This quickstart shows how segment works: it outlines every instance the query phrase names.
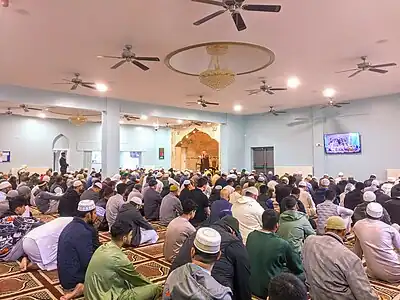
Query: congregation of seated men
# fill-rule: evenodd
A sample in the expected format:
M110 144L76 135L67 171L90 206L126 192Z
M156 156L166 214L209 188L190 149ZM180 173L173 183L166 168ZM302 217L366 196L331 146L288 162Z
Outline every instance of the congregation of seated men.
M31 174L22 169L16 175L0 174L0 261L21 261L21 270L58 270L60 282L65 294L61 299L66 300L84 296L86 300L105 299L229 299L246 300L255 297L273 300L326 300L366 300L379 299L372 288L369 277L390 283L400 282L400 263L398 251L400 247L400 186L397 178L389 178L381 184L373 174L364 182L340 173L333 178L326 174L319 179L311 175L305 176L300 172L281 176L233 169L228 173L167 170L123 170L111 177L103 178L101 173L84 169L71 173L58 174L50 169L46 174ZM171 269L164 286L151 283L149 279L138 273L123 251L123 247L134 247L156 243L159 238L152 224L155 220L167 228L163 249L165 260L171 263ZM32 207L44 214L60 216L44 224L31 214ZM111 241L104 244L99 243L99 231L110 231ZM365 270L361 259L367 263Z

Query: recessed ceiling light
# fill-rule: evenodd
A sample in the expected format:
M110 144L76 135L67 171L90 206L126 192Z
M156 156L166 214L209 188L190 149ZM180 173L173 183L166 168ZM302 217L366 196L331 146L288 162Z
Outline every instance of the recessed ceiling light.
M159 126L158 123L154 122L153 125L154 127L158 127Z
M121 120L120 119L119 124L124 124L124 122L125 121Z
M141 115L140 119L141 118L143 120L148 120L148 116L146 115Z
M182 124L183 122L183 121L179 119L176 121L178 124Z
M102 83L96 83L95 86L96 90L100 92L107 92L108 90L108 86L106 84Z
M236 105L234 105L233 109L235 110L233 111L240 112L241 111L243 107L241 106L243 105L238 104Z
M323 91L323 96L327 98L333 98L336 93L335 89L331 88L325 88Z
M294 76L290 77L287 81L287 87L295 89L296 88L300 85L300 81L297 76Z
M208 122L207 125L211 125L213 123Z
M40 112L39 114L38 112L38 117L43 119L46 118L46 114L44 112Z

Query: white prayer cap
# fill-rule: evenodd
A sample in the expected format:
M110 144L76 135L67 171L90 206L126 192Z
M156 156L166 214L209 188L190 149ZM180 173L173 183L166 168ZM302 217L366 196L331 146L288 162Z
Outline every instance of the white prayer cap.
M191 184L190 180L184 180L183 184L186 185L190 185Z
M94 187L95 186L100 189L104 188L103 187L101 182L98 181L94 183Z
M132 197L128 200L138 205L143 205L142 199L141 199L138 197Z
M275 186L279 183L273 180L272 180L267 183L267 187L270 189L275 189Z
M249 187L244 190L244 194L249 193L250 193L257 196L259 195L258 189L256 187L252 186L253 187Z
M46 176L43 176L42 181L49 183L50 181L50 177L48 175L44 175Z
M236 180L237 179L237 175L235 174L230 174L226 177L229 179L233 179Z
M259 183L260 182L264 182L265 180L265 178L261 176L259 177L258 178Z
M324 186L329 186L330 182L329 179L324 178L324 179L321 180L321 185Z
M215 254L219 252L220 251L221 237L219 233L216 230L209 227L205 227L198 229L194 242L194 246L199 250L202 252L209 254Z
M372 202L376 200L376 196L374 192L370 191L366 191L363 195L363 200L367 202Z
M344 173L343 172L339 172L338 175L339 177L343 177L344 175Z
M305 181L300 181L298 185L300 187L307 187L307 185Z
M222 190L222 186L220 185L218 185L214 187L216 188L214 189L218 190Z
M255 177L251 175L249 176L248 177L249 180L253 180L254 178Z
M379 187L380 184L378 180L374 179L376 180L374 180L371 182L371 186Z
M289 182L289 181L287 177L283 177L282 179L281 177L281 181L286 183L287 185Z
M250 172L249 171L245 171L245 173L244 174L248 176L249 174L250 176Z
M81 200L78 205L78 209L77 210L81 212L89 212L95 209L97 209L96 208L95 204L93 200Z
M14 190L10 190L7 194L7 197L10 198L14 198L19 196L19 195L18 191Z
M230 170L230 174L233 174L234 172L234 170Z
M394 177L388 177L387 181L391 183L394 183L396 181Z
M112 176L111 181L115 181L116 182L120 181L121 177L121 175L120 174L116 174Z
M382 205L376 202L372 202L368 204L366 210L367 215L374 218L381 218L383 214L383 209Z
M185 176L190 176L190 172L186 171L184 173Z
M73 187L75 188L81 186L82 184L83 183L79 180L75 180L73 183Z
M160 178L164 175L160 172L159 172L156 174L156 178Z
M268 175L273 175L273 172L272 171L268 171Z
M12 186L8 181L4 181L0 183L0 190L1 190L12 187Z

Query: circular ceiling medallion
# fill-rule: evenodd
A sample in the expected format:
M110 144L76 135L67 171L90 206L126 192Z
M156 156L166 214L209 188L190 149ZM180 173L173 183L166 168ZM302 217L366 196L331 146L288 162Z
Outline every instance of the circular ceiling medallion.
M211 61L213 56L218 56L219 64L221 68L228 69L237 75L243 75L259 71L267 67L273 63L275 59L274 53L268 48L258 45L242 42L209 42L189 46L179 49L167 55L164 62L172 70L179 73L192 76L198 76L204 71L210 68Z

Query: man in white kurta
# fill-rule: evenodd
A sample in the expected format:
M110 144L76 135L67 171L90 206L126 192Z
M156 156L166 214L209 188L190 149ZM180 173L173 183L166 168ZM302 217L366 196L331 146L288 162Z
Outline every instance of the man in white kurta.
M39 269L49 271L57 269L57 258L58 240L60 235L63 230L73 219L73 217L61 217L51 221L32 230L24 237L23 244L23 248L25 256L21 263L21 270L25 271L29 269Z
M400 249L400 233L393 227L379 220L381 219L383 212L383 208L379 203L371 202L366 208L367 218L359 221L355 225L353 229L356 237L354 252L361 258L364 253L367 266L367 273L372 277L389 282L400 282L400 257L397 251Z

